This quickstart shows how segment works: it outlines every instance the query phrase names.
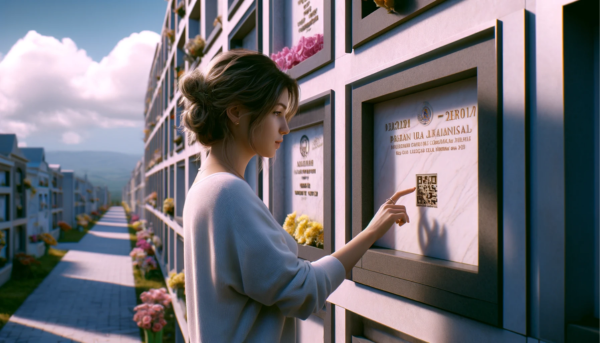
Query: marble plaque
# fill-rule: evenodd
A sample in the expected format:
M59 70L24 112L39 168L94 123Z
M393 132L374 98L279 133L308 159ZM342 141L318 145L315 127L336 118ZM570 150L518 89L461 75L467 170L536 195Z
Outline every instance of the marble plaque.
M374 106L374 207L375 213L381 204L396 191L416 187L415 192L400 199L398 203L406 206L411 221L401 227L395 224L375 245L381 247L472 265L478 265L478 113L476 78L471 78L379 103Z
M285 166L284 170L285 176L285 182L284 207L286 215L296 211L298 216L305 214L309 216L310 220L324 224L323 205L323 177L324 173L323 164L324 149L323 144L323 125L316 125L310 127L290 132L284 139L284 146Z
M285 45L289 48L297 44L302 36L308 37L316 35L317 33L324 34L324 20L323 16L324 0L287 0L285 8L285 18L284 23L286 23L285 34Z

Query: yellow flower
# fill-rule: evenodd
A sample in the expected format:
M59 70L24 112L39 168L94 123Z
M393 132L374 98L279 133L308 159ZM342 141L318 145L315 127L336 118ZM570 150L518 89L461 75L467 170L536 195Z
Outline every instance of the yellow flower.
M167 282L170 288L175 289L182 288L180 289L185 289L185 275L183 271L178 274L174 273L176 272L171 272L168 279L167 278Z
M323 231L323 225L317 222L313 221L311 221L308 226L304 234L305 240L305 244L308 245L316 245L317 240L319 236Z
M294 233L294 237L298 243L303 244L304 244L305 240L304 233L306 229L308 226L309 221L309 217L307 215L303 215L298 218L298 224Z
M283 227L289 234L293 236L295 231L296 225L296 217L297 215L295 211L287 216L283 225Z

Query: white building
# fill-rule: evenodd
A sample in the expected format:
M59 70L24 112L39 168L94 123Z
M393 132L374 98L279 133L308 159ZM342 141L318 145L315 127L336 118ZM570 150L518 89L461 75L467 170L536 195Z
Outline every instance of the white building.
M45 247L43 241L32 242L30 237L45 233L50 233L50 225L51 221L50 210L50 181L51 171L45 160L45 153L43 148L21 148L22 151L29 161L27 165L27 178L31 184L31 188L27 190L28 198L28 212L27 235L29 239L28 250L29 254L39 257L43 255Z
M51 180L49 185L50 189L50 205L51 211L50 224L51 232L58 241L60 230L58 227L58 222L63 220L63 175L61 171L61 166L57 164L49 164Z
M4 284L10 277L12 269L12 264L13 258L16 253L25 253L27 249L27 209L26 192L23 184L27 171L27 159L18 146L16 135L12 134L0 134L0 230L4 239L4 243L0 250L0 256L3 260L4 265L0 266L0 285Z

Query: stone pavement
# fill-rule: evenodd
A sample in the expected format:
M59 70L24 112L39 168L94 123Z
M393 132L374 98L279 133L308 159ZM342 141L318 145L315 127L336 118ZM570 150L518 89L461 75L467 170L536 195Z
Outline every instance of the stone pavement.
M133 272L129 253L131 249L124 211L121 207L112 207L86 236L78 243L59 244L58 249L70 249L51 273L26 300L0 332L0 343L17 342L41 343L64 342L140 342L139 330L133 319L133 309L136 305Z

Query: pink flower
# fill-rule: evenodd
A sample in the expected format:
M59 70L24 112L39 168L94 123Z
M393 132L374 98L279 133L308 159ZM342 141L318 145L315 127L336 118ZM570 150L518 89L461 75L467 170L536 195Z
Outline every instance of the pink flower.
M162 325L158 324L160 323L155 323L152 327L152 331L154 332L158 332L158 331L162 330Z
M151 328L151 324L149 323L147 324L143 324L142 327L143 329L150 330Z
M161 320L159 321L162 326L165 326L167 323L167 321L163 319L159 319Z
M146 324L150 323L152 319L150 315L147 315L143 317L142 321L145 325Z

